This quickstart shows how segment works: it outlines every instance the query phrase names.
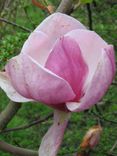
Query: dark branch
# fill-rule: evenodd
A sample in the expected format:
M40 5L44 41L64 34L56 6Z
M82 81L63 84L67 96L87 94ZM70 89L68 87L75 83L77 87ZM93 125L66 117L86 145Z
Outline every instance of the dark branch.
M38 152L36 151L31 150L18 147L11 145L3 141L0 141L0 150L13 154L14 156L18 155L16 156L38 156Z
M111 156L117 156L117 154L116 153L112 153L108 152L109 153L105 153L106 155Z
M93 30L93 26L92 15L91 5L90 4L86 4L88 13L89 26L89 29L92 30Z
M59 12L69 14L73 11L73 4L72 0L62 0L59 6L56 11L57 12Z
M13 117L17 112L20 108L21 107L21 103L18 103L10 101L6 108L1 112L0 117L0 131L3 130L12 119Z
M15 23L7 20L8 19L0 18L0 21L11 25L18 28L24 30L22 31L30 32L28 33L32 32L30 29L26 28Z
M117 82L115 81L113 81L112 85L117 85Z
M37 120L32 122L32 123L26 125L20 126L15 128L5 129L4 130L0 132L0 134L3 133L5 133L15 131L23 130L29 128L38 124L46 121L52 117L53 115L54 114L49 114L49 115L42 119Z
M117 139L114 144L110 150L109 153L112 153L117 146Z
M116 5L117 5L117 1L115 0L107 0L107 1L111 6Z
M104 116L100 115L93 111L91 112L100 119L104 121L108 122L112 124L117 124L117 121L110 120L105 118Z
M48 8L41 3L35 0L32 0L32 3L36 6L42 10L46 11L50 14L51 14Z

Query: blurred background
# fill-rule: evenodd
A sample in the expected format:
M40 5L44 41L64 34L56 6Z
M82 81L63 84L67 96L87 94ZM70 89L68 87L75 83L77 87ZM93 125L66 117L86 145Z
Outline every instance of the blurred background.
M73 113L66 132L65 134L63 143L58 155L59 156L70 156L77 151L79 145L84 135L89 128L100 123L103 127L103 131L99 145L91 152L91 156L117 156L117 146L114 146L117 141L117 77L114 81L110 87L107 93L97 107L94 106L91 110L85 112L77 113ZM3 70L7 60L19 53L25 40L26 40L32 30L38 26L41 21L48 16L48 12L34 5L31 0L0 0L0 69ZM117 0L96 0L89 4L83 4L75 8L71 15L80 21L90 29L95 31L105 40L110 44L114 45L117 58ZM17 146L31 149L38 150L39 145L42 137L52 123L52 117L49 118L43 122L34 125L29 128L25 128L21 130L4 133L0 133L0 139ZM35 103L24 103L17 114L8 125L7 128L12 128L28 124L40 119L44 118L53 112L53 110L41 104ZM9 101L4 92L0 88L0 113L4 109ZM39 2L44 5L48 5L52 6L56 9L60 2L60 0L40 0ZM0 151L0 156L9 156L11 155Z

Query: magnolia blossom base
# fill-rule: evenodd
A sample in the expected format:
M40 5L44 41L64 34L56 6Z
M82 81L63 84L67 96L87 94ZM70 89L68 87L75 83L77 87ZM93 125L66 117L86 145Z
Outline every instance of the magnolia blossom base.
M56 156L62 141L65 129L66 129L67 124L70 117L70 113L60 112L62 111L55 111L54 114L54 122L53 124L43 138L39 149L39 156Z

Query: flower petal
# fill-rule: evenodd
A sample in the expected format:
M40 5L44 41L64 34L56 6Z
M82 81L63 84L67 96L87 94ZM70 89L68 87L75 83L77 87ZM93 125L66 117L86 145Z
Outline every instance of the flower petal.
M85 29L85 28L80 22L73 18L67 15L60 13L54 13L45 19L34 31L29 37L25 43L22 50L22 53L26 53L29 55L38 62L42 65L44 65L46 60L50 53L50 49L52 48L54 44L57 39L58 38L62 36L68 32L74 29Z
M52 126L50 128L46 134L43 138L39 149L39 156L56 156L60 147L63 137L65 129L67 125L68 121L70 117L70 113L61 112L59 111L55 111L54 114L54 122Z
M58 13L55 13L46 18L35 30L36 31L41 31L48 35L48 36L52 38L50 40L56 41L56 39L62 36L68 32L75 29L86 29L86 27L77 20L72 17L69 16L65 14L57 12Z
M0 87L5 91L7 95L12 101L19 102L24 102L33 101L30 99L28 99L20 95L13 87L5 72L0 72Z
M35 29L33 33L32 32L28 39L25 43L22 50L23 53L27 53L38 62L42 65L44 65L50 53L50 48L51 50L53 46L57 39L65 34L70 31L76 29L86 29L80 22L73 18L67 15L60 13L54 13L48 17Z
M10 78L11 82L16 90L23 96L27 98L34 99L34 100L42 102L46 104L54 106L58 108L59 108L59 104L63 103L70 100L74 98L75 95L74 94L69 84L63 79L59 77L53 73L44 68L34 60L30 57L26 55L23 54L19 56L12 59L11 59L6 68L6 72L7 71Z
M65 35L66 36L68 36L74 39L78 44L81 50L82 54L83 57L87 64L89 69L89 73L87 79L87 83L89 83L93 76L93 74L94 74L97 67L97 66L102 54L102 48L104 48L108 45L107 44L99 35L92 31L87 30L83 30L77 29L79 30L74 30Z
M113 51L112 46L107 46L107 48L103 49L102 52L102 56L99 62L95 73L89 85L85 89L85 93L84 97L81 98L80 102L69 102L66 104L68 109L71 111L81 111L87 109L88 109L99 101L103 96L107 90L109 86L112 82L113 79L115 75L115 67L114 50Z
M45 67L47 68L54 73L66 80L71 86L76 95L76 100L80 100L78 99L83 95L82 88L84 82L88 71L87 65L85 63L82 57L80 49L78 44L72 39L68 37L64 37L59 40L58 41L52 51L47 60L46 65Z
M38 62L42 65L43 65L49 54L49 52L53 45L53 43L48 36L44 33L40 31L35 31L32 33L31 34L24 44L22 49L21 53L29 55Z

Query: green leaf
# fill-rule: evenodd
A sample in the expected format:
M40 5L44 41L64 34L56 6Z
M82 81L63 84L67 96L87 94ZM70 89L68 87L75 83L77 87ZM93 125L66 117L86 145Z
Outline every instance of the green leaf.
M93 0L80 0L81 3L84 4L88 3L92 3Z

